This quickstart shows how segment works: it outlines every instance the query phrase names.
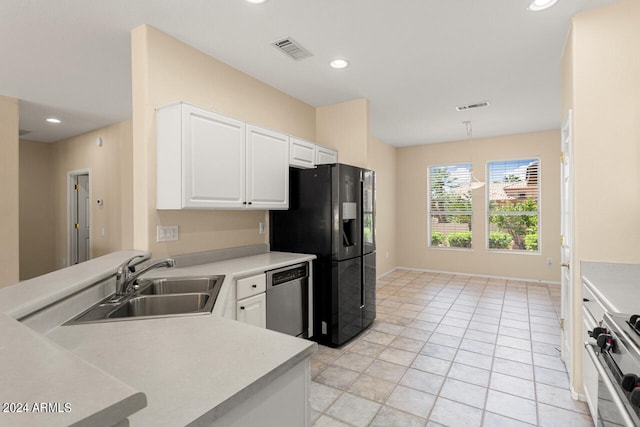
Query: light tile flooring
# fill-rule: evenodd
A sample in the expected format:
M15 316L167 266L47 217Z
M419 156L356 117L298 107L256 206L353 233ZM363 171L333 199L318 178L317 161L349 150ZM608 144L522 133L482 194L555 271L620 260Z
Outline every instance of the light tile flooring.
M592 426L587 405L570 399L567 370L559 357L560 335L558 316L560 300L560 287L535 283L403 270L397 270L377 281L377 319L371 327L346 345L337 349L321 346L312 359L311 407L314 426L465 426Z

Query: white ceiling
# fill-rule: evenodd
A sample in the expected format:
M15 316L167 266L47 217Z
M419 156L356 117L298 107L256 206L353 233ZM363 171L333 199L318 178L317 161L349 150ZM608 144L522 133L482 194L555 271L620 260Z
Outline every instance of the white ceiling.
M25 139L51 142L131 118L130 31L140 24L149 24L274 87L312 105L321 106L363 97L370 99L370 132L382 141L401 146L466 139L464 120L473 121L473 138L560 128L560 59L572 16L582 10L610 3L616 0L560 0L554 8L538 13L527 12L528 0L271 0L263 5L251 5L242 0L18 0L0 0L0 94L20 99L20 128L30 132ZM295 62L273 48L269 43L283 36L291 36L315 56ZM456 105L490 101L490 108L468 112L456 112ZM326 64L335 57L345 57L352 64L344 70L332 70ZM43 118L53 115L63 119L62 125L47 125Z

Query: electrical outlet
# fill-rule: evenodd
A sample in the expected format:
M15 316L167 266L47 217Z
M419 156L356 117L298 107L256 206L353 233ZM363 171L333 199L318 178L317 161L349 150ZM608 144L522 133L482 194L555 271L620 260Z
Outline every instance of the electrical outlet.
M178 226L157 226L157 242L173 241L177 241L179 236L178 230Z
M265 234L265 223L261 221L260 223L259 221L259 234Z
M550 266L553 264L552 258L547 258L547 265Z

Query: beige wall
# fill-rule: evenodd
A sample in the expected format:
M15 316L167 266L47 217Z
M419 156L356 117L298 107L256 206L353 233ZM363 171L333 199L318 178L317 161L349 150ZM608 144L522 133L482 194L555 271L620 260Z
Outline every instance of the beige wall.
M376 235L376 267L377 275L380 276L391 271L397 266L396 259L396 235L395 231L396 221L396 148L380 141L370 136L368 145L367 168L376 171L376 225L375 229Z
M24 140L20 140L19 156L20 176L20 198L19 202L20 216L20 280L26 280L53 271L55 267L54 255L55 251L53 226L54 222L52 170L54 162L52 156L53 151L52 144Z
M559 282L559 192L560 188L559 171L560 136L558 131L541 132L472 140L401 148L397 149L397 179L396 183L397 199L396 225L397 237L397 262L399 266L422 269L508 277L555 282ZM474 246L473 250L435 249L427 248L427 169L431 165L472 161L476 177L483 181L487 161L529 158L540 157L541 211L541 254L533 254L489 252L486 248L486 186L473 192L473 217L472 222ZM553 266L547 266L547 258L552 258Z
M360 167L367 167L369 139L369 103L367 99L357 99L338 104L320 107L316 109L316 142L321 145L338 150L339 154L339 162Z
M2 237L0 245L0 287L9 285L18 282L19 278L19 174L18 100L0 95L0 149L2 153L0 157L0 219L0 233Z
M563 112L573 108L574 220L574 251L571 264L573 268L573 328L572 389L582 394L582 327L580 261L640 263L638 244L640 240L640 167L640 108L637 101L640 97L640 56L637 51L640 38L640 3L636 0L623 0L614 4L579 14L574 19L563 57Z
M315 109L151 27L144 25L132 30L132 70L135 174L134 179L135 202L134 207L135 249L151 250L154 257L263 243L267 242L268 234L259 235L258 222L268 220L265 211L155 211L155 108L177 101L185 101L244 121L309 140L315 140ZM156 225L179 225L179 241L156 243Z
M68 264L68 226L67 221L69 172L84 170L88 170L90 175L91 257L94 258L118 250L131 248L133 243L131 222L132 214L132 121L126 121L54 143L51 147L53 164L52 168L54 251L55 268L62 268ZM96 143L98 137L104 142L100 148ZM105 203L100 206L96 203L96 199L102 199Z

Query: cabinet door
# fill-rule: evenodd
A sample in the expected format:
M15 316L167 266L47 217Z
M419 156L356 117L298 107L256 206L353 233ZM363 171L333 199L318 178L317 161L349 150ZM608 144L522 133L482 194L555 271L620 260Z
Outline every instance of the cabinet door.
M289 165L292 166L302 168L313 168L315 165L315 144L307 141L292 137L290 137L290 150Z
M263 328L266 328L266 297L265 292L239 301L237 301L236 314L236 319L239 321Z
M257 209L288 209L288 187L289 139L287 135L282 134L247 124L246 132L247 136L247 195L246 202L248 208Z
M315 165L326 164L332 164L338 162L338 155L337 151L324 147L320 146L316 146L315 153Z
M183 126L183 155L182 159L183 175L183 206L190 208L242 208L245 197L245 123L190 105L184 105L182 122Z

